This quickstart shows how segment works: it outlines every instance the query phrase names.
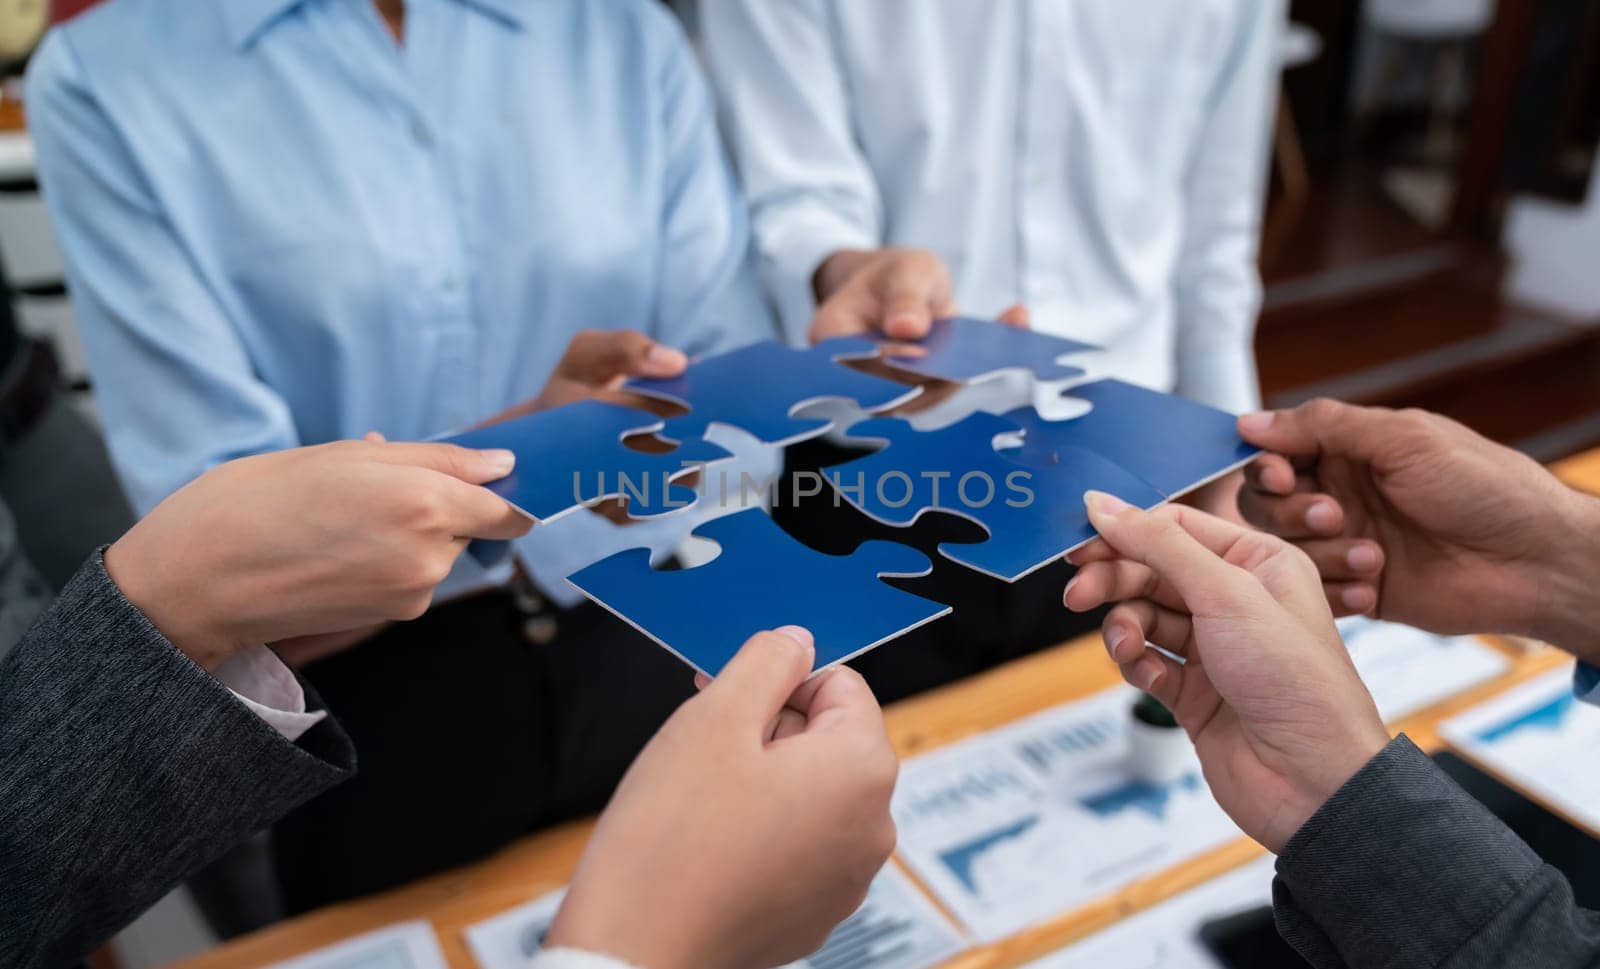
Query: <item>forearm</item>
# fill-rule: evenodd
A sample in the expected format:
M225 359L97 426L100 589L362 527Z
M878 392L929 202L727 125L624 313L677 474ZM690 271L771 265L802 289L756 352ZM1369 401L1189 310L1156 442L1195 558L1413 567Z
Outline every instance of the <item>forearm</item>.
M350 774L355 757L347 738L332 725L321 724L298 745L288 742L173 646L116 590L96 555L0 667L0 913L0 964L22 966L70 964L113 934L182 880L238 841Z
M815 305L817 272L831 254L848 249L872 249L882 242L882 203L872 169L856 140L851 121L851 96L829 24L827 5L817 0L777 3L760 0L732 0L702 5L700 20L704 50L722 107L723 132L735 160L749 205L756 250L787 337L803 346Z
M1391 743L1348 782L1291 839L1278 860L1273 903L1279 931L1315 967L1467 967L1511 965L1589 966L1600 952L1600 917L1576 907L1569 884L1484 808L1447 777L1404 736Z

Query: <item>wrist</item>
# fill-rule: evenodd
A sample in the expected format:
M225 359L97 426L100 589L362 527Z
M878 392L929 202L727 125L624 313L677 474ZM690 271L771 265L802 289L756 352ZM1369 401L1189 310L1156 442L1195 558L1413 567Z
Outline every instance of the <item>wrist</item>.
M185 575L162 557L148 553L138 539L137 527L106 549L103 559L107 575L122 594L177 649L207 671L213 671L241 648L230 643L229 634L208 618L215 613L203 600L201 585L193 576Z
M1540 593L1534 598L1532 614L1527 616L1517 631L1561 648L1590 663L1600 663L1600 545L1600 498L1570 489L1564 489L1566 501L1562 502L1546 547L1550 551L1541 564L1535 579Z
M641 969L691 969L708 965L705 960L697 957L693 951L693 932L685 931L682 924L660 927L659 931L646 925L638 911L631 917L612 917L590 905L582 894L575 899L570 891L546 934L545 945L549 948L568 948L607 957Z
M1275 854L1281 853L1290 840L1364 767L1386 747L1391 739L1381 723L1375 720L1371 723L1364 723L1349 737L1330 745L1330 750L1318 762L1314 773L1308 776L1297 786L1298 796L1289 803L1266 826L1261 843Z

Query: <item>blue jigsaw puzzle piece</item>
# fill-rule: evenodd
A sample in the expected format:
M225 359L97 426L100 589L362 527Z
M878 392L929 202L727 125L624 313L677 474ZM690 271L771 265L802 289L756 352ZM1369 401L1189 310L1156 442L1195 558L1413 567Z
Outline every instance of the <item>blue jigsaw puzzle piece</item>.
M887 542L868 541L846 557L816 552L787 534L761 510L749 510L715 519L694 532L721 545L719 557L701 567L663 572L651 568L649 549L635 549L609 557L572 575L569 581L594 600L700 671L715 676L754 632L788 624L805 626L816 638L816 670L839 663L948 613L950 608L889 586L880 577L925 575L932 570L928 558L910 547Z
M628 497L630 516L642 519L672 512L693 503L695 490L672 481L702 465L729 457L729 452L705 440L686 441L667 454L650 454L635 450L622 443L625 436L651 433L661 428L661 419L645 411L588 399L442 438L446 442L473 448L504 448L516 453L516 466L512 474L486 487L537 521L546 521L582 506L611 498Z
M1040 381L1053 381L1084 375L1084 369L1058 362L1066 355L1101 349L1090 344L978 319L959 317L936 320L927 337L917 341L903 341L918 348L917 352L896 355L892 350L885 354L887 362L897 369L926 377L962 382L972 382L1001 371L1021 369L1030 370Z
M1063 448L1093 452L1134 474L1171 499L1242 465L1262 452L1237 436L1235 415L1196 402L1112 379L1074 386L1062 395L1087 401L1093 408L1083 416L1061 421L1043 420L1031 406L1006 413L1005 417L1020 426L1026 435L1015 459L1034 466L1057 463Z
M701 437L712 422L733 426L768 444L787 445L828 431L829 421L792 417L797 408L824 399L852 400L868 412L878 412L912 399L920 390L843 366L837 360L847 356L876 357L878 345L865 339L844 338L799 351L772 340L692 362L681 377L666 379L631 379L624 385L627 390L688 407L689 413L666 420L664 433L681 441Z
M975 544L940 544L943 556L1005 581L1015 581L1092 539L1096 534L1088 519L1082 496L1089 490L1101 490L1146 509L1162 504L1165 496L1134 474L1088 450L1056 447L1051 460L1036 464L1010 458L1017 449L997 450L997 444L1018 434L1019 426L1004 418L981 412L937 431L916 432L907 421L885 417L862 422L848 429L851 437L884 439L887 448L826 470L833 487L869 516L889 525L910 525L925 511L936 510L962 515L986 527L989 540Z

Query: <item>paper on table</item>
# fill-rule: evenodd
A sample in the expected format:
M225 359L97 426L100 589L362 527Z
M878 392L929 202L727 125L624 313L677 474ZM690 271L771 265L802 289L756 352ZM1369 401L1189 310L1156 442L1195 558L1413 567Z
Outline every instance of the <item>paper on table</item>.
M1506 657L1483 641L1471 636L1440 636L1408 626L1361 617L1339 620L1338 627L1358 671L1386 722L1397 721L1502 674L1510 666Z
M823 947L807 958L792 964L785 969L922 969L939 964L966 947L966 939L892 862L876 876L861 907L832 932Z
M543 946L544 939L566 893L563 887L470 926L463 932L468 945L482 969L526 969L530 958Z
M1562 669L1536 678L1440 724L1440 735L1447 743L1486 771L1600 837L1600 774L1593 769L1595 752L1600 749L1600 708L1577 700L1573 695L1571 669Z
M921 969L938 964L967 946L963 937L892 863L873 880L863 906L836 928L822 948L806 959L792 964L786 969ZM526 969L529 958L537 952L566 892L563 888L469 927L465 933L469 947L483 969Z
M1200 927L1212 920L1270 904L1274 860L1270 854L1122 921L1048 957L1029 964L1027 969L1225 969L1200 940Z
M267 969L447 969L447 964L429 922L419 920L398 924L358 936L294 959L275 964Z
M1153 787L1134 779L1125 766L1129 709L1138 693L1121 686L905 762L892 804L902 857L964 925L985 941L1002 938L1242 835L1210 796L1195 760L1191 771L1174 783Z

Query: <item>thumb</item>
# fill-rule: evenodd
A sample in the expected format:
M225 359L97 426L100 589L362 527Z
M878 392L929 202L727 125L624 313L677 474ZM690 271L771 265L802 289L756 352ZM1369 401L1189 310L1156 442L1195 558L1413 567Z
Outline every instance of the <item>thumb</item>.
M442 473L470 484L483 484L506 477L515 468L516 458L512 451L504 449L475 449L447 443L381 443L369 441L371 459L384 463L420 467Z
M1224 560L1221 551L1245 529L1199 513L1185 514L1181 507L1159 513L1147 513L1108 494L1091 491L1084 496L1090 521L1108 545L1122 557L1145 565L1174 589L1190 613L1209 613L1213 604L1242 602L1250 581L1250 574Z
M763 735L794 693L810 675L815 654L812 636L806 629L786 625L777 630L759 632L750 638L703 692L700 696L724 706L738 722L750 725Z
M1359 461L1370 461L1385 438L1386 426L1395 413L1386 409L1360 407L1327 399L1317 399L1288 410L1258 412L1239 417L1237 430L1245 440L1267 450L1293 458L1307 459L1327 455L1350 458Z

